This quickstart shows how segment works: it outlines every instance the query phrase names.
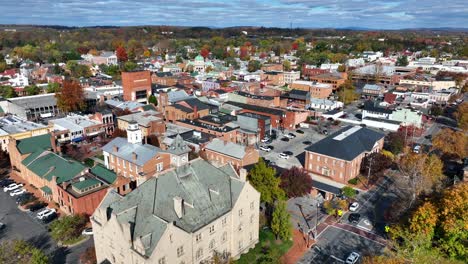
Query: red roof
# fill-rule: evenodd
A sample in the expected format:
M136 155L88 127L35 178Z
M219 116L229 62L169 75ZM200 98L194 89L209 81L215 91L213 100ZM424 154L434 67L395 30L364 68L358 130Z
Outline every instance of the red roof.
M393 104L395 102L397 95L392 93L386 93L384 96L384 101L390 104Z
M0 73L0 76L12 76L16 74L16 70L14 69L10 69L8 70L3 71L5 72Z

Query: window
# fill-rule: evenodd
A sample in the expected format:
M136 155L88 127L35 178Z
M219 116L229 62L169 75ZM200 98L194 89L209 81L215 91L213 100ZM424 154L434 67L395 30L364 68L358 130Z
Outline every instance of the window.
M250 209L254 209L254 202L251 202L250 205Z
M202 239L202 235L201 234L197 234L196 237L196 242L200 242Z
M254 215L251 215L250 218L250 223L253 223L254 219Z
M317 161L320 161L320 156L317 156Z
M241 208L238 212L238 215L241 216L243 215L243 212Z
M203 254L203 249L201 248L197 250L196 255L196 259L198 259L202 258Z
M123 168L126 168L126 161L124 160L122 160L123 166Z
M163 163L158 163L156 166L156 171L158 172L163 171Z
M344 166L344 162L341 161L340 163L340 167L343 167Z
M243 223L239 224L238 229L240 231L242 231L243 225L241 224Z
M227 221L226 217L222 219L222 224L223 226L226 225Z
M309 157L312 161L313 157L313 154L309 154L310 156Z
M329 164L328 163L328 158L326 158L324 159L325 163Z
M209 248L210 250L214 249L215 245L215 240L214 239L210 241Z
M166 259L167 258L163 257L158 260L158 264L166 264Z
M183 255L184 254L184 250L183 246L181 246L177 248L177 256L179 257Z
M215 231L214 225L209 228L209 232L212 233Z
M132 165L129 161L129 171L132 172Z

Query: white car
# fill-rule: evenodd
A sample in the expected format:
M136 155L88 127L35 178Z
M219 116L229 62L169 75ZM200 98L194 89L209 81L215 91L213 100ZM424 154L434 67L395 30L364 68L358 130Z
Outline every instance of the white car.
M20 188L22 189L16 189L11 192L10 191L10 196L15 196L20 195L27 192L26 191L24 188Z
M289 159L290 156L284 153L280 153L279 156L281 158L285 159Z
M6 192L14 190L23 186L23 184L21 184L13 183L3 188L4 192Z
M47 208L43 210L38 213L37 214L37 218L41 219L45 218L50 215L56 212L57 211L53 208Z
M87 228L82 231L82 235L86 235L90 236L93 235L93 229L91 228Z
M296 135L292 133L287 133L289 134L285 134L284 136L290 139L292 139L296 137Z
M272 149L268 148L268 146L263 145L259 147L262 151L264 151L268 152Z
M354 202L350 205L349 210L352 212L358 211L357 210L359 207L360 206L358 202Z
M345 262L347 264L354 264L359 260L360 256L361 255L355 252L352 252L348 257Z
M417 154L419 154L421 150L421 146L420 145L416 145L413 149L413 152Z
M267 137L264 138L260 141L263 143L270 141L269 140L271 139Z

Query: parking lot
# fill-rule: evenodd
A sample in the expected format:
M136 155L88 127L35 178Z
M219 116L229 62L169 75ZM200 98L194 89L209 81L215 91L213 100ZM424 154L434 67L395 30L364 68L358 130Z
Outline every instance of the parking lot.
M304 149L310 145L304 144L304 142L309 141L313 144L327 136L318 132L317 126L311 125L309 128L297 128L304 132L304 134L297 133L296 130L292 131L285 131L283 135L283 133L278 134L277 139L273 140L270 144L260 143L260 145L266 145L274 147L270 152L259 150L261 157L271 162L275 162L278 167L284 168L288 169L294 166L303 167L305 159ZM293 153L288 159L284 159L279 157L280 152L281 153L285 151L289 151ZM287 141L283 141L280 139L290 132L297 136ZM341 126L331 126L327 129L329 134L332 133L341 128Z
M327 229L322 232L316 245L308 251L298 263L301 264L344 263L346 259L351 252L356 252L361 255L360 260L356 263L361 263L362 259L362 256L368 255L379 255L382 253L384 246L377 242L349 231L332 226L328 226Z

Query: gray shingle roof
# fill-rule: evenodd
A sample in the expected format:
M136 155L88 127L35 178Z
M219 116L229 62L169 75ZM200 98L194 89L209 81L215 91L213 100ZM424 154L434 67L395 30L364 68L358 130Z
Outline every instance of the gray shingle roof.
M357 126L348 126L306 148L306 151L308 151L344 160L351 161L363 152L371 151L374 147L375 143L384 137L384 134L378 132L370 129Z
M132 144L128 142L126 138L115 138L110 142L103 147L102 150L118 157L131 162L140 166L142 166L152 158L160 152L164 152L162 150L154 146L147 144ZM132 158L132 153L138 154L135 162ZM114 151L114 146L118 147L117 151Z
M155 248L167 227L167 223L173 223L178 227L188 232L193 232L205 226L230 211L233 205L239 196L245 184L233 177L237 177L233 169L228 167L217 168L202 159L196 159L186 165L164 173L157 178L152 178L124 197L111 192L106 197L101 204L101 208L112 211L117 216L117 220L122 223L134 223L132 238L136 239L141 238L146 249L146 255L150 256ZM184 214L180 219L174 209L174 197L181 197L185 203Z
M211 142L207 144L205 148L225 155L237 158L238 159L242 159L245 155L245 147L241 145L230 142L224 141L217 138L216 138L211 141Z

